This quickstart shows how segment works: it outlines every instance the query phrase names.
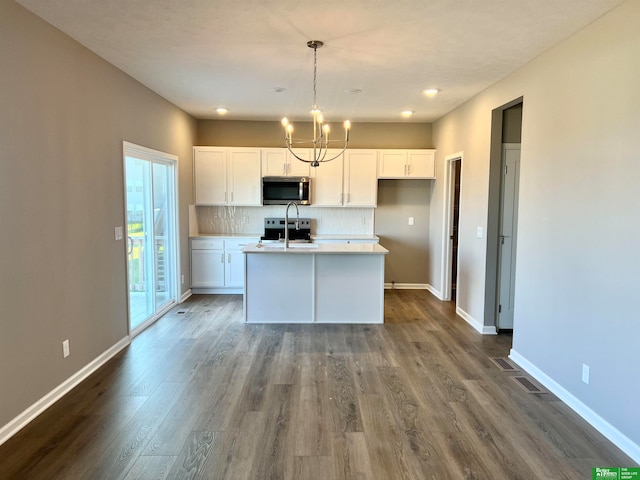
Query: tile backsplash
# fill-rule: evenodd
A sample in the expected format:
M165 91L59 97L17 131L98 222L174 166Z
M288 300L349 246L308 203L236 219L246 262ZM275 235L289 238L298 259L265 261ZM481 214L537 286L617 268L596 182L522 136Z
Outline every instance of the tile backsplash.
M227 206L196 206L191 209L196 213L189 218L197 223L197 234L213 234L262 233L264 229L264 217L284 217L286 206L239 207ZM300 217L312 219L312 234L364 234L373 235L374 229L374 208L340 208L299 206ZM295 218L295 207L290 207L289 212L290 217ZM190 225L190 231L192 235L196 233L194 225Z

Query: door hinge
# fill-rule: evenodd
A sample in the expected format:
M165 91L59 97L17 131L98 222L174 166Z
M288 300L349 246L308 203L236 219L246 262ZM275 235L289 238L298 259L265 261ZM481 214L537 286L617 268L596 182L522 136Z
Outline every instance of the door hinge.
M504 175L506 176L508 172L508 167L509 166L505 165L504 170Z
M499 313L501 313L502 307L502 305L499 305L498 312Z

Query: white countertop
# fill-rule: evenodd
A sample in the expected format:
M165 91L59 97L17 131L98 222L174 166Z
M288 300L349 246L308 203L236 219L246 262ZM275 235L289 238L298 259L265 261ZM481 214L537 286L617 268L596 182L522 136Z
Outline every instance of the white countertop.
M219 234L206 234L190 235L190 238L254 238L259 239L264 233L221 233Z
M378 241L379 239L377 236L368 234L312 234L311 237L312 240L340 240L344 241L355 240Z
M284 244L276 243L271 244L249 244L243 249L243 253L252 254L258 253L263 254L283 253L290 254L310 254L314 255L319 254L387 254L389 250L376 243L359 244L349 243L337 243L329 244L307 243L291 243L288 249L284 249Z

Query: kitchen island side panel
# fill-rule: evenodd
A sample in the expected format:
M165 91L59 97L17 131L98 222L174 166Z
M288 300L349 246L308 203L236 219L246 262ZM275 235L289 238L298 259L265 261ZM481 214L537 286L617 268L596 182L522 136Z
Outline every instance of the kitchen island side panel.
M384 255L316 255L315 321L319 323L336 323L362 324L384 323Z
M246 254L244 299L245 307L245 322L250 323L311 323L313 319L313 255L290 255L283 253L265 255L257 254Z

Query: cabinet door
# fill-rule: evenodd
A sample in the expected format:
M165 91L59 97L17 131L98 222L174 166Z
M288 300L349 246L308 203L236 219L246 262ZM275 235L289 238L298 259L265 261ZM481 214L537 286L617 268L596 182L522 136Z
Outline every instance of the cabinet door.
M195 205L225 205L227 202L227 193L226 184L227 180L226 159L226 148L206 147L194 147L194 171Z
M379 155L379 178L401 178L406 176L407 168L407 150L380 150Z
M310 164L299 160L296 158L287 150L287 174L292 176L310 177ZM302 158L307 160L311 158L310 150L306 149L294 149L295 154Z
M377 200L377 150L347 150L344 155L344 193L345 197L343 202L344 206L353 207L375 207Z
M288 158L288 150L284 148L265 148L261 150L262 160L262 176L284 176L287 174Z
M311 205L316 207L321 206L342 206L343 198L343 154L337 158L327 163L322 163L317 167L311 167ZM332 151L330 149L326 155L333 155L338 154L339 150Z
M254 148L245 149L239 148L230 148L228 154L228 192L228 205L259 206L262 204L261 197L261 188L262 186L260 149Z
M435 178L435 150L407 150L407 176L413 178Z
M192 250L191 255L191 287L220 287L224 286L225 278L224 250Z
M226 250L225 255L226 259L225 278L225 287L244 287L244 277L245 255L240 250Z

